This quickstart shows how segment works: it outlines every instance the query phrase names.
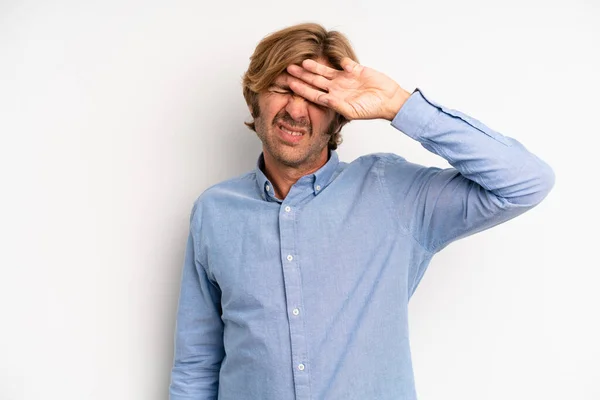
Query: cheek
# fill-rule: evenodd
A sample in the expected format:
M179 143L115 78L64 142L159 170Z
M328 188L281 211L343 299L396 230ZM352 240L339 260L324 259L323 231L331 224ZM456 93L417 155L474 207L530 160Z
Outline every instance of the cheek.
M311 120L313 124L313 130L318 125L319 131L323 131L329 127L335 117L335 113L330 110L324 110L316 108L311 114Z
M279 99L272 97L260 104L261 110L261 115L265 120L265 122L271 123L277 114L281 112L285 107L286 103L285 99Z

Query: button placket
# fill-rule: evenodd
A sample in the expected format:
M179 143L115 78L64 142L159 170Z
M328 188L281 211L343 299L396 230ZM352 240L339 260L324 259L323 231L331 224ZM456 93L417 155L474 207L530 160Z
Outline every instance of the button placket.
M309 375L307 365L307 353L306 334L300 312L302 305L302 287L299 261L301 260L297 252L296 221L297 215L296 210L297 206L294 202L294 191L291 191L284 201L279 213L280 242L286 304L286 308L290 314L288 321L290 336L291 354L292 358L290 367L292 368L294 377L294 387L297 399L310 399Z

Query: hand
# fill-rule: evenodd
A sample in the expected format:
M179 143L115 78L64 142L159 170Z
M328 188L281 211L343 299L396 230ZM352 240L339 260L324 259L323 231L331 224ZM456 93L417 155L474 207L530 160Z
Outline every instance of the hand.
M297 94L314 103L328 107L343 115L347 120L384 118L391 121L411 94L400 87L394 80L375 70L361 65L348 58L341 60L342 71L334 69L310 59L304 60L301 67L296 65L287 66L287 72L294 77L299 78L290 81L290 88Z

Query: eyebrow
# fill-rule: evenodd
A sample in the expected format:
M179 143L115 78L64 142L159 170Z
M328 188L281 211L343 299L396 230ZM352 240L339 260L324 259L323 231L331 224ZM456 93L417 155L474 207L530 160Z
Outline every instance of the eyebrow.
M284 90L291 91L289 85L285 84L273 83L271 86L271 88L276 88Z

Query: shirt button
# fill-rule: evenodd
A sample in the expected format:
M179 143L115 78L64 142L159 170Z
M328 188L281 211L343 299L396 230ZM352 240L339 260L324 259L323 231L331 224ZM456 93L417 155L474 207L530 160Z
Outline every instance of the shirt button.
M292 313L297 316L299 314L299 310L300 309L296 308L294 309L293 309Z
M318 191L321 189L320 185L317 185L316 188L317 192Z
M293 260L293 256L292 255L288 255L287 258L288 261L292 261Z
M270 186L269 185L265 185L267 186L265 187L267 191L270 191Z
M290 212L291 211L291 207L287 206L286 205L285 210L286 212Z
M302 363L298 365L298 369L301 371L303 371L305 368L304 363L303 365Z

